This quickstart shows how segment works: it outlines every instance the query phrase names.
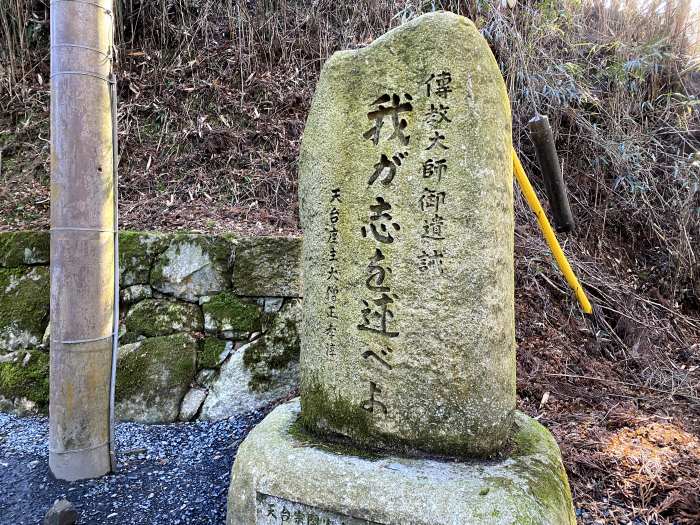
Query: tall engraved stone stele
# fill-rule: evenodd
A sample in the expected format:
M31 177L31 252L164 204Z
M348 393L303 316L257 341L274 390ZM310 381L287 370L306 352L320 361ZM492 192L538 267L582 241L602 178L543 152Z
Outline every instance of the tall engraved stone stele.
M304 311L301 356L301 399L278 407L249 435L238 451L229 492L228 524L288 524L575 524L570 492L557 445L544 427L515 409L515 369L511 118L505 86L489 47L469 19L445 12L425 15L394 30L364 49L335 53L324 66L304 134L299 187L303 231Z

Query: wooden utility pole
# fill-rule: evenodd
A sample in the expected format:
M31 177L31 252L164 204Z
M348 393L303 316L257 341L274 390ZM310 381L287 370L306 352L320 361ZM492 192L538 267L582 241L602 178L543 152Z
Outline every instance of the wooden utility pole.
M71 480L102 476L111 470L111 414L115 288L115 185L113 180L112 55L114 18L113 0L51 0L51 309L49 466L58 479Z

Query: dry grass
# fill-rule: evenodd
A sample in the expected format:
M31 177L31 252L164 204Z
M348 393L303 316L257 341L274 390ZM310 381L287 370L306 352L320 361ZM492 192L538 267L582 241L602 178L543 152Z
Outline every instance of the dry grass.
M700 430L700 134L700 61L689 56L695 38L688 0L649 3L557 0L523 3L510 10L492 2L455 0L366 0L342 3L331 0L118 0L118 42L121 224L124 228L297 232L296 161L300 137L321 64L336 49L364 46L390 28L433 8L445 8L471 17L492 46L509 89L514 113L514 142L536 187L540 182L525 124L535 111L550 115L579 231L561 240L597 309L592 319L581 316L557 270L522 198L518 194L516 240L519 365L519 392L523 409L541 416L562 443L577 502L587 523L698 523L696 448L664 442L669 432L697 437ZM48 0L0 0L0 229L42 228L48 225ZM546 391L550 401L539 407Z

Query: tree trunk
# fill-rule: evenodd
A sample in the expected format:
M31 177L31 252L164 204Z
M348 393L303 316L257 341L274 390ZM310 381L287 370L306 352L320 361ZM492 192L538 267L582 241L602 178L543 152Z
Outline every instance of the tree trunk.
M115 270L114 259L115 208L113 174L113 144L110 83L113 34L113 0L53 0L51 5L51 308L49 466L58 479L73 480L100 476L110 471L110 398Z

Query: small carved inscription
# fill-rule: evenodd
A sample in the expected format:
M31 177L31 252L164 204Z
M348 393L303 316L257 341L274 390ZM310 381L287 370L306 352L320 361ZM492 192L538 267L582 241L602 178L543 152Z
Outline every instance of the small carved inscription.
M422 193L418 199L418 205L422 220L421 242L420 252L416 254L416 265L420 273L442 277L444 256L443 247L446 218L449 214L449 199L441 184L443 179L448 173L448 162L444 155L449 148L447 131L452 120L449 115L450 106L447 102L452 92L452 76L450 71L433 72L425 82L425 92L431 108L426 112L424 121L433 130L423 151L429 152L430 157L422 162L421 173L425 183ZM435 98L442 98L444 102Z
M334 512L324 510L304 504L257 492L256 503L256 525L382 525L377 522L357 518Z
M338 222L340 221L341 213L340 207L342 203L340 188L333 188L329 196L330 211L327 218L325 227L328 234L328 239L329 247L327 255L326 304L326 320L327 324L324 331L328 338L326 349L326 356L335 358L337 347L336 335L337 331L336 324L338 317L336 310L337 297L339 290L337 283L340 275L337 266L339 262L338 254L339 238Z

